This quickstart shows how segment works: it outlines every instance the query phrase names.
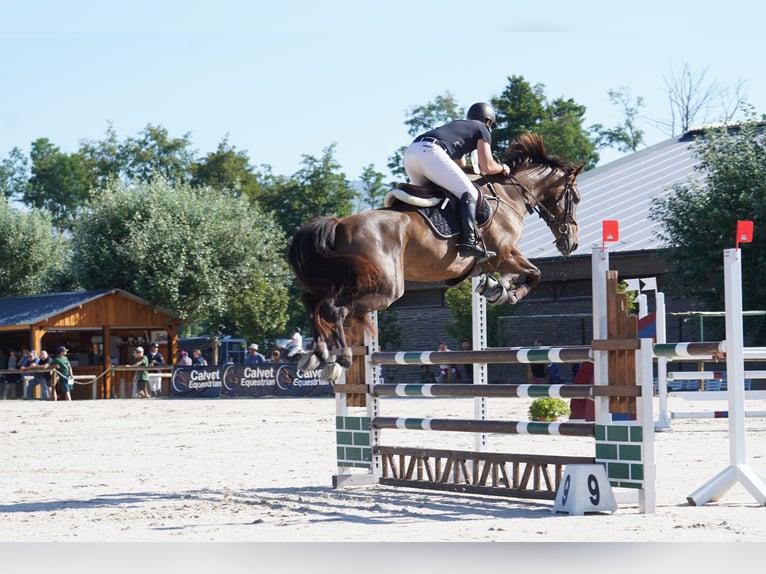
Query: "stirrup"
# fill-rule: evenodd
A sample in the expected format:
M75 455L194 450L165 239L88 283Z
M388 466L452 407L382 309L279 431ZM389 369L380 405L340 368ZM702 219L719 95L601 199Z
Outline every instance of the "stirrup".
M464 243L458 244L458 251L461 257L474 257L479 259L479 262L483 262L495 256L497 253L481 248L478 244Z

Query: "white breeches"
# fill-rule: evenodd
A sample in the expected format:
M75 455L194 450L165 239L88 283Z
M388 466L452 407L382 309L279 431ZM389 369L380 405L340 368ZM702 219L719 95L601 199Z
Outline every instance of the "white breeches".
M404 166L411 183L417 185L425 185L430 181L446 189L459 198L466 192L476 199L478 195L476 188L463 171L461 167L456 164L439 145L426 141L410 143L404 155Z

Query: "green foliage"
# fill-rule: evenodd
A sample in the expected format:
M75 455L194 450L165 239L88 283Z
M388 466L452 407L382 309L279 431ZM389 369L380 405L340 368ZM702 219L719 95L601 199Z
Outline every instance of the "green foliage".
M534 399L529 407L528 412L529 419L533 421L548 421L553 422L564 416L568 417L572 413L568 404L564 399L549 397Z
M644 143L644 131L638 128L637 121L640 116L640 108L644 106L643 99L639 96L633 100L629 89L624 87L617 90L609 90L608 95L612 104L621 108L623 120L621 124L612 128L605 128L600 124L591 125L591 130L596 134L599 148L615 147L622 152L636 152L639 146Z
M193 321L205 321L220 329L229 328L242 330L226 334L243 335L258 340L281 335L284 329L285 289L289 276L282 254L285 247L285 239L272 217L228 191L217 191L210 188L194 188L187 184L173 186L163 180L129 186L121 182L112 183L90 203L74 229L73 239L74 267L77 276L86 288L120 287ZM233 316L238 310L252 315L246 318Z
M366 166L360 178L363 186L361 200L365 202L364 208L374 209L383 207L383 201L389 190L389 187L383 183L384 174L375 171L373 164Z
M3 263L0 267L0 296L28 295L57 290L58 282L66 272L69 266L69 255L68 244L65 238L55 231L49 214L39 210L20 210L12 208L7 200L0 198L0 250L3 254Z
M513 139L526 132L535 132L544 137L547 153L590 168L597 164L599 157L594 143L582 125L586 111L585 107L577 104L571 99L558 98L549 103L544 92L544 85L538 84L532 86L521 76L508 77L508 85L500 96L492 98L491 102L497 114L497 127L493 132L493 149L499 156L509 146Z
M722 249L735 247L736 220L753 220L755 231L752 244L742 244L743 256L743 306L746 310L763 308L762 286L766 280L766 234L757 232L766 225L766 146L762 121L750 120L735 128L719 128L707 130L704 138L693 144L692 152L700 161L698 168L702 178L673 186L663 195L653 199L650 217L662 225L660 236L668 249L665 255L674 272L668 275L668 291L673 294L696 298L708 310L723 310L724 302ZM766 339L762 322L758 328L758 340Z
M46 138L42 138L33 142L30 155L32 163L31 176L22 196L24 203L33 207L46 209L52 216L54 222L61 228L69 228L79 208L88 200L89 186L87 169L82 157L76 154L70 155L63 153Z
M408 128L408 132L413 138L419 134L437 127L443 124L464 117L464 111L457 103L452 93L448 91L443 95L437 96L433 101L421 106L414 106L408 112L408 117L404 123Z
M271 211L287 236L291 237L302 225L315 216L328 215L343 217L351 214L356 193L347 180L334 157L335 143L324 149L321 159L304 154L301 169L290 178L278 177L266 177L262 193L255 200L266 210Z
M472 341L473 323L472 298L472 286L470 280L465 280L459 284L446 290L445 295L445 302L455 320L446 326L447 332L457 340L467 339ZM501 336L498 318L510 315L515 311L515 306L509 305L487 305L487 347L502 346Z
M257 175L249 164L249 160L245 151L238 151L224 139L219 145L216 151L195 162L191 166L191 184L198 187L208 186L218 190L237 190L243 197L254 198L261 194L262 186Z

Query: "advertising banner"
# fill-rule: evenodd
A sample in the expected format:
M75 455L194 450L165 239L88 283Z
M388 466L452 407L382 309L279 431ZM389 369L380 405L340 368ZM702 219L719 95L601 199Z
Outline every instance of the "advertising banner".
M223 371L221 395L232 397L277 395L275 396L328 396L333 394L332 385L329 381L321 381L319 377L320 371L308 371L296 370L296 363L261 363L252 365L246 364L233 364L222 367Z
M171 379L170 392L172 396L199 397L210 398L219 396L221 389L221 371L219 367L215 366L183 366L174 368Z

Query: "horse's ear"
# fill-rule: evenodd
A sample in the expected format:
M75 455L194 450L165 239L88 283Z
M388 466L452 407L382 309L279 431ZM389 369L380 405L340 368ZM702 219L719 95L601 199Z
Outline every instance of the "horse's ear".
M574 173L573 172L574 177L577 177L584 169L585 168L585 164L583 164L581 165L576 167Z

